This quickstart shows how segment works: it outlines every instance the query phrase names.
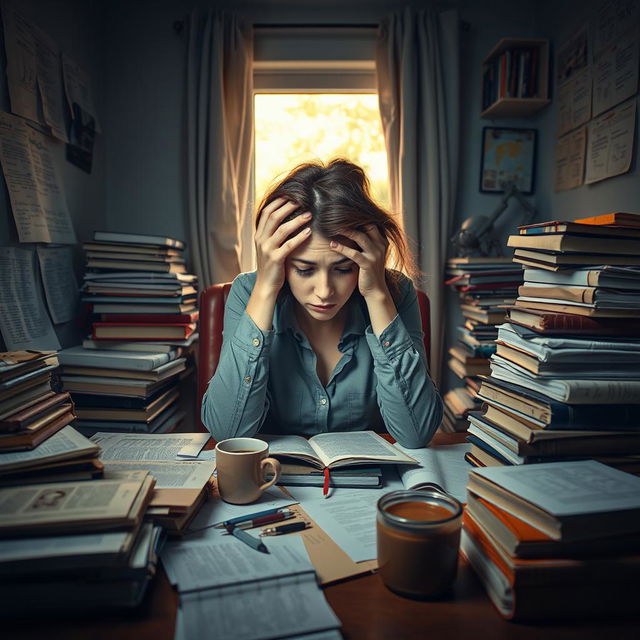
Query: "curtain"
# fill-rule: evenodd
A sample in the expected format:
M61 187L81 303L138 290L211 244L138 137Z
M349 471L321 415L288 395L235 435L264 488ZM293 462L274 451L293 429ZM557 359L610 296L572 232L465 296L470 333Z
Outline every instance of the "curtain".
M187 164L187 206L191 252L194 268L203 289L213 283L230 281L241 271L241 231L248 199L253 140L253 78L252 74L253 44L252 28L233 15L211 10L202 15L195 9L190 18L187 69Z
M376 61L380 110L388 156L392 208L402 213L404 227L416 253L418 267L424 278L423 283L431 303L431 374L437 384L441 378L446 310L443 284L447 251L453 218L457 177L459 132L459 29L457 11L449 11L439 14L430 11L407 8L391 15L382 21L377 44Z

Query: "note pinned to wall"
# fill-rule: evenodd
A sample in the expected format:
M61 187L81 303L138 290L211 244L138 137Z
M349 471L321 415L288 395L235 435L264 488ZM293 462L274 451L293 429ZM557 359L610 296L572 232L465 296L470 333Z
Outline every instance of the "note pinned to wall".
M60 350L60 344L44 305L35 275L33 251L14 247L0 247L0 328L7 350L16 351L32 349L39 350Z
M59 324L71 321L75 317L78 300L78 285L73 268L73 259L71 247L48 247L38 246L37 252L44 291L50 314L54 324Z
M0 113L0 160L9 192L11 204L20 242L33 242L71 244L76 242L75 234L64 194L63 187L50 150L51 142L42 134L29 127L24 120L6 113Z
M40 28L26 19L17 9L15 4L9 0L2 0L2 11L7 59L7 78L12 112L47 127L51 135L65 142L68 140L64 121L62 75L59 49L55 42Z
M584 173L587 133L586 127L581 127L580 129L558 139L556 143L555 164L555 192L571 189L582 185L584 181Z
M591 118L592 106L592 82L591 67L588 66L573 74L571 78L559 87L557 91L558 113L558 135L559 137L585 123Z
M630 169L633 153L633 144L635 132L636 114L636 97L614 108L589 123L585 182L589 184L625 173Z

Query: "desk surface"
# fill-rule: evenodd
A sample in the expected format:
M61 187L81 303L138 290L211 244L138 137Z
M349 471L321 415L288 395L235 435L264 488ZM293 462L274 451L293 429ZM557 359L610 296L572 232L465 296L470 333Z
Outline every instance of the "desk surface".
M524 625L504 621L494 609L472 570L462 561L452 597L441 602L417 602L397 596L385 588L378 575L361 576L327 587L324 591L328 601L342 623L342 632L346 640L404 640L433 637L437 640L471 638L480 635L485 640L492 638L522 640L537 640L543 635L546 640L608 638L619 640L640 638L640 620L637 613L635 618L626 620L576 621L555 625ZM89 616L59 619L22 619L2 622L2 636L12 640L113 640L173 640L177 598L161 567L142 606L135 613L94 617ZM434 443L443 444L462 441L462 434L438 434Z

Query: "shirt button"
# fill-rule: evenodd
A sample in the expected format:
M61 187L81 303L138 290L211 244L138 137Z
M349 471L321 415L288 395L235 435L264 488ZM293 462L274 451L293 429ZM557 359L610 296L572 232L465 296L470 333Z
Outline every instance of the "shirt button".
M322 405L326 405L327 403L327 399L325 398L321 398L320 403Z
M384 341L383 344L384 347L389 347L391 343L387 340L388 341Z
M247 376L244 378L244 382L246 383L250 383L252 380L251 376Z
M256 347L260 345L260 340L258 338L254 338L252 341L253 345L256 346Z

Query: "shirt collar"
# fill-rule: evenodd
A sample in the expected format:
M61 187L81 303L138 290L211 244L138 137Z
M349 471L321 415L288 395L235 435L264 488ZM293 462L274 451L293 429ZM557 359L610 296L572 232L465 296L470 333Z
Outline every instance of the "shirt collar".
M276 305L273 322L274 330L276 334L282 334L290 331L295 336L302 333L295 316L294 308L295 300L289 291L281 293L280 303ZM364 301L362 297L355 291L351 298L347 303L347 317L340 343L352 335L362 336L365 332L367 321L363 307Z

